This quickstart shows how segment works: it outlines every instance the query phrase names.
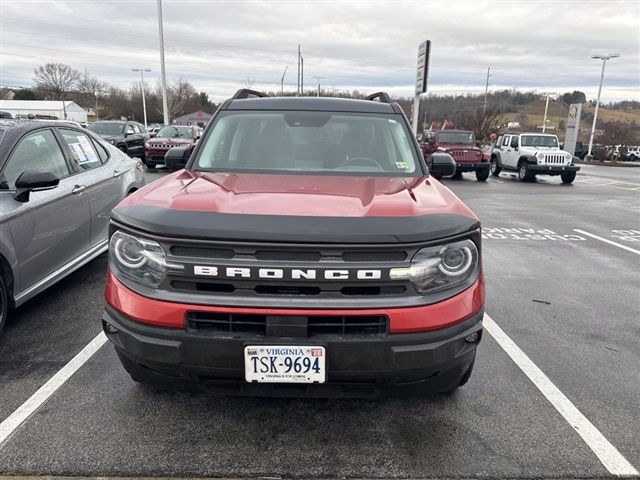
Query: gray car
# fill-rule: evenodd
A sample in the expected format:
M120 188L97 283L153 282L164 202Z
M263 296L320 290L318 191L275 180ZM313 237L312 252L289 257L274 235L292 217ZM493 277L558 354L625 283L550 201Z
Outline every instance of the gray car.
M67 122L20 121L0 120L0 331L5 323L8 307L18 306L107 250L107 238L110 210L127 195L144 184L141 164L94 134Z

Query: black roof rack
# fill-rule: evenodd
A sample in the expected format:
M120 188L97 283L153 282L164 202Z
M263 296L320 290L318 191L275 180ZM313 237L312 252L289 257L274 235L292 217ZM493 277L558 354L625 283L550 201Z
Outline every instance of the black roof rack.
M389 95L385 92L376 92L366 97L365 100L372 100L378 99L383 103L393 103L393 101Z
M246 99L252 97L267 97L268 95L262 92L257 91L249 89L240 89L230 98L233 99Z

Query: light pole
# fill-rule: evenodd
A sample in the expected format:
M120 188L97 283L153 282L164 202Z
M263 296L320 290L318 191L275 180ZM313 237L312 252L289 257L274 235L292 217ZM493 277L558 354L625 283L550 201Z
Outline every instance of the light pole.
M491 76L490 73L490 67L488 67L487 72L486 82L485 91L484 101L483 108L483 114L486 114L487 100L488 95L489 77Z
M590 58L602 60L602 68L600 81L594 115L587 156L591 159L593 141L596 127L597 117L599 106L601 93L603 82L606 61L613 58L619 57L620 55L616 53L604 55L594 55Z
M551 94L555 95L555 93L547 93L546 96L546 100L544 113L542 129L542 133L545 133L546 128L547 116L549 102L549 98Z
M163 117L164 125L169 125L169 116L167 96L166 75L165 67L164 44L163 32L162 9L161 0L157 0L157 8L160 50L161 70L162 91L163 103Z
M319 76L314 76L310 78L318 79L317 80L317 97L321 96L320 95L320 81L321 79L325 79L327 77Z
M145 95L144 76L144 72L151 72L151 70L150 69L146 69L140 68L141 69L134 68L130 69L134 72L140 72L141 84L141 89L143 109L144 122L145 130L147 127L147 117L146 104Z
M284 92L284 80L288 67L289 66L286 66L283 72L281 79L281 93L283 96Z

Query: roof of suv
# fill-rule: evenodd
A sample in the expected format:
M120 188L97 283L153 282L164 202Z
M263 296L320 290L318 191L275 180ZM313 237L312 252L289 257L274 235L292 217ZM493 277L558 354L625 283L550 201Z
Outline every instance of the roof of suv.
M327 97L257 97L259 98L237 99L230 100L224 109L229 110L286 110L309 111L346 112L369 113L398 113L393 109L393 104L368 100L362 100Z

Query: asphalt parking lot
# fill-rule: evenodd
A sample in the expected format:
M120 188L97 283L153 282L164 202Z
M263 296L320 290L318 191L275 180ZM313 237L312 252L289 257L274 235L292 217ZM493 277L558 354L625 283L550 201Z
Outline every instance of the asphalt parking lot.
M96 351L30 416L12 429L0 446L0 473L7 475L280 477L427 478L505 477L516 478L599 478L620 475L637 476L640 459L640 168L620 168L585 165L572 186L562 186L559 178L543 177L534 184L524 184L508 173L480 184L473 175L444 182L476 212L483 222L488 324L470 382L453 396L386 400L330 400L222 398L205 393L158 392L133 383L120 365L110 344L95 343ZM0 344L0 428L30 397L99 334L106 256L102 256L12 313ZM149 181L162 175L160 171L147 174Z

